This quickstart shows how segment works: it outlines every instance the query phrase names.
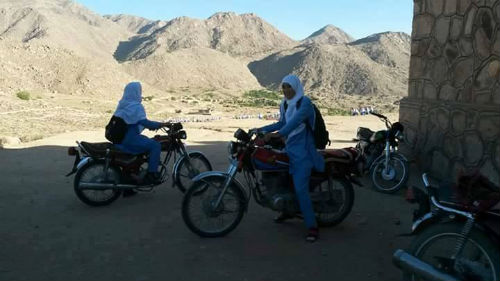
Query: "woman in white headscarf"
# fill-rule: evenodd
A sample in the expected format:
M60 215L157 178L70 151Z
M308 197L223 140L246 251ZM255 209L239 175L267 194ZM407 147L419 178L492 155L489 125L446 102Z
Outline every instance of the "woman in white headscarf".
M120 144L114 146L127 153L136 154L149 153L148 169L148 173L145 178L143 184L151 184L158 183L159 179L158 167L160 162L161 147L158 142L143 135L141 133L144 128L152 130L156 130L168 124L159 122L151 121L146 118L145 110L142 104L142 85L138 82L132 82L127 84L124 90L123 96L118 105L114 115L123 119L128 126L126 135Z
M285 148L290 160L290 167L289 172L292 176L296 193L308 232L305 240L313 242L319 237L319 232L311 200L309 194L309 181L312 169L321 172L324 170L324 161L322 156L317 152L315 144L313 132L310 128L314 128L315 112L311 100L304 93L302 85L298 77L294 75L288 75L283 78L281 85L284 97L280 107L280 120L276 123L260 128L259 131L266 132L265 140L275 137L283 137L286 139L285 144ZM276 222L281 222L288 218L287 214L282 214L275 219ZM309 126L305 126L307 122Z

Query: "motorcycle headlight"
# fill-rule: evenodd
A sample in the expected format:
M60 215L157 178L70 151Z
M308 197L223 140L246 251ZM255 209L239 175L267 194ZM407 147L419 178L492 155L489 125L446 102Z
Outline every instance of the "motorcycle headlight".
M228 154L232 156L236 154L237 154L238 146L236 142L231 141L230 143L229 141L228 148Z
M404 140L404 136L402 132L401 131L397 131L395 135L395 136L399 141L403 141Z
M185 131L180 131L178 134L178 138L181 139L187 139L187 135Z

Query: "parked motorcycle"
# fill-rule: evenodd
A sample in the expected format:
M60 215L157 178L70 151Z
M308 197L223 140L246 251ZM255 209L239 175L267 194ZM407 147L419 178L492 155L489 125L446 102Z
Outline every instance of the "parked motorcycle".
M166 153L164 158L160 165L160 183L153 185L144 185L142 182L147 172L148 154L137 155L125 153L119 150L110 142L97 143L77 142L78 147L69 147L68 155L75 156L74 167L66 177L76 173L74 181L74 190L78 198L85 203L92 206L102 206L110 204L118 198L124 190L151 191L154 187L163 183L168 179L167 166L171 158L174 157L173 174L173 186L176 185L180 191L184 192L192 183L191 179L202 172L211 171L212 167L207 158L200 151L187 151L183 142L188 137L181 123L171 123L166 127L161 129L164 135L157 135L153 138L161 144L161 150Z
M238 140L229 142L228 151L230 158L230 165L227 172L220 172L214 171L202 173L193 179L193 184L185 194L182 206L182 218L190 230L202 237L218 237L223 236L235 229L242 219L252 195L257 203L266 208L292 216L301 217L299 208L289 171L289 159L286 153L279 149L279 144L266 144L258 134L238 129L233 136ZM354 162L355 155L348 155L348 150L326 150L322 152L325 158L326 169L323 173L313 172L310 181L310 194L317 220L320 226L333 226L342 222L350 212L354 201L354 194L349 171ZM247 189L236 179L237 172L242 172L246 181Z
M496 187L486 180L478 181L470 178L465 181L465 188L453 188L449 185L431 186L425 173L422 177L426 191L411 187L408 191L408 200L413 203L418 203L419 207L414 213L412 232L415 237L407 252L400 249L394 253L393 263L404 271L404 280L471 280L496 281L500 280L500 254L499 250L500 232L500 211L491 206L498 203L499 197L498 187ZM459 185L452 186L464 186L464 181L459 180ZM454 194L449 191L455 190Z
M404 128L402 124L398 122L392 124L386 116L377 113L371 112L371 114L380 118L385 124L388 129L375 132L367 128L359 127L357 131L357 138L353 140L358 142L356 148L361 152L359 174L369 173L374 187L378 191L385 193L395 193L405 185L409 177L409 173L408 160L401 154L397 150L399 144L404 138L403 134Z

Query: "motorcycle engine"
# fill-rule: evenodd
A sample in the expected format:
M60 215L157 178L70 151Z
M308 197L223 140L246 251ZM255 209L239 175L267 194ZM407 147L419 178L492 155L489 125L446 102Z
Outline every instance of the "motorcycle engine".
M269 207L274 210L288 213L293 214L298 211L298 208L295 197L295 193L290 185L288 171L260 171L260 184L263 188L262 189L264 199Z

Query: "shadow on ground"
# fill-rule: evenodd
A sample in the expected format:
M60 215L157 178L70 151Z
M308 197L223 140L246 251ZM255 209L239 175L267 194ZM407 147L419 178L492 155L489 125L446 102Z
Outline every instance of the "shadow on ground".
M0 150L0 219L2 226L0 233L0 280L374 280L401 280L401 273L390 263L394 249L407 246L408 239L396 236L409 231L412 206L405 203L401 195L384 195L365 188L357 188L353 211L343 223L337 227L321 230L321 240L311 245L303 241L304 229L301 221L291 221L282 225L276 225L271 221L275 214L251 201L248 212L237 229L224 238L202 239L190 232L181 219L182 194L168 183L154 190L131 198L121 198L109 206L98 208L86 206L73 194L72 177L63 177L72 168L73 158L66 155L67 147L44 146L24 149ZM193 144L187 148L204 152L217 170L225 170L227 165L226 141Z

